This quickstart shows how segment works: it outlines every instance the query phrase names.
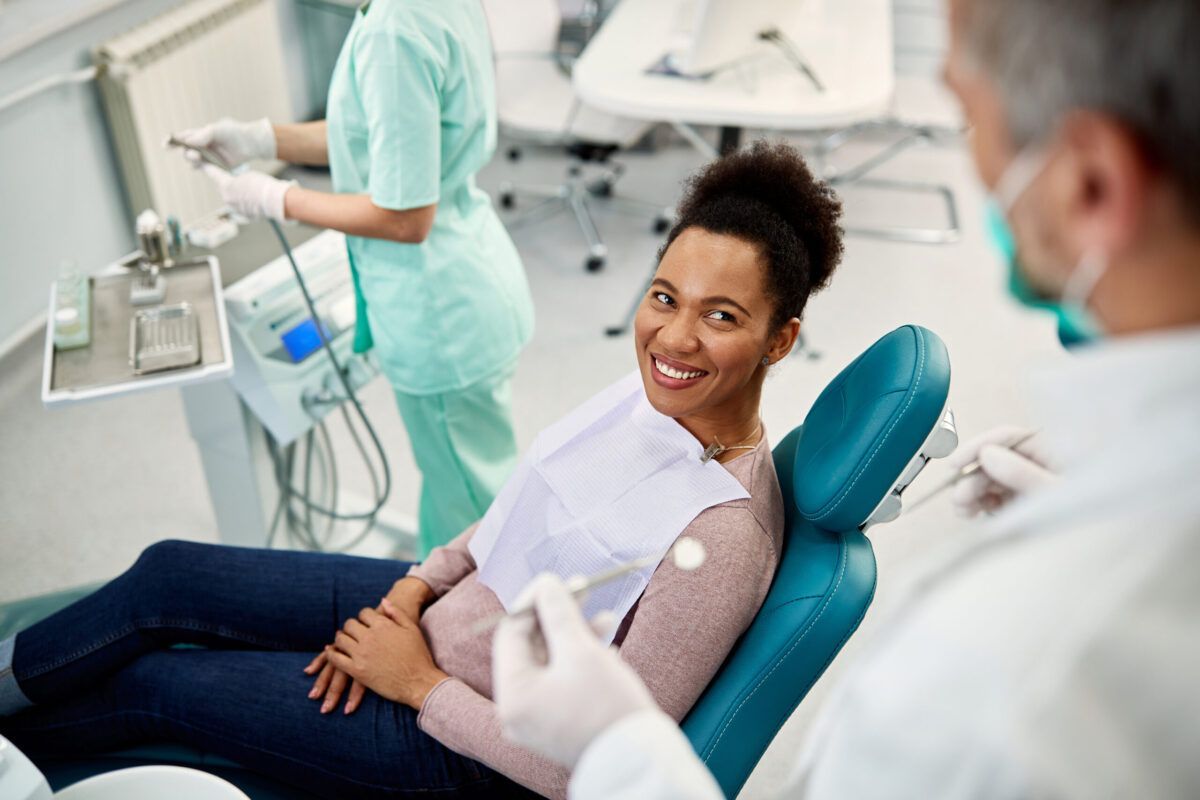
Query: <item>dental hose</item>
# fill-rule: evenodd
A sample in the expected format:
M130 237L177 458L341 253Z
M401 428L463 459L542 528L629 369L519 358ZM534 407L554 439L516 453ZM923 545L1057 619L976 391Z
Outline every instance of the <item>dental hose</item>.
M308 497L294 489L289 481L281 482L288 496L299 498L308 510L336 520L367 520L372 523L387 501L392 488L392 477L389 463L378 435L365 412L350 383L347 371L342 366L334 351L325 328L318 315L315 304L304 280L291 248L278 221L268 218L268 222L273 230L290 264L319 337L323 349L333 366L340 383L368 434L382 466L383 474L383 492L376 492L374 505L369 511L358 513L345 513L313 503ZM374 486L379 488L374 466L370 462L367 452L360 447ZM359 541L365 535L365 531L354 540ZM357 442L357 435L351 426L351 432ZM351 421L347 414L346 422L349 426Z

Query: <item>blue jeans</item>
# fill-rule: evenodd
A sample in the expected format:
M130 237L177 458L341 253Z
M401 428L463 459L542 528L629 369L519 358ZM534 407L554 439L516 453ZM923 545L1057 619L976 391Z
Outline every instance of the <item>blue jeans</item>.
M420 798L534 796L478 762L451 751L417 727L415 710L368 693L355 714L319 714L319 702L306 698L313 680L301 671L348 618L377 603L410 565L392 560L163 541L148 548L128 571L86 598L16 635L12 666L19 688L36 705L0 721L0 731L30 755L76 755L165 740L190 745L325 797Z

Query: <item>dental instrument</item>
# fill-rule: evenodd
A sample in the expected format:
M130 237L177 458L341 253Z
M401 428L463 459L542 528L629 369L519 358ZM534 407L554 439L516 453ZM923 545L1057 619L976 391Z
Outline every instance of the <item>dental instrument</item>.
M645 567L657 564L662 559L652 555L623 563L588 577L576 576L567 581L567 587L572 598L579 600L591 589L609 582ZM685 571L693 571L702 565L706 558L706 551L702 543L692 537L681 536L668 552L676 567ZM534 601L532 596L528 596L509 611L500 612L478 620L472 627L471 632L475 635L485 632L493 628L506 618L525 616L534 612Z
M938 485L928 493L917 500L908 507L908 512L911 513L928 501L957 485L960 481L977 473L983 468L978 458L965 466ZM1018 437L1003 446L1009 449L1014 449L1030 440L1038 431L1034 431Z

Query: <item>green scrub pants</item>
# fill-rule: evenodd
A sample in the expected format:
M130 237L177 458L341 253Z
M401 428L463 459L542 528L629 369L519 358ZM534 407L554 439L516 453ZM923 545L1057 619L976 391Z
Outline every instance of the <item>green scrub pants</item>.
M518 454L511 414L511 381L516 366L457 391L417 396L396 391L398 407L408 432L414 456L422 477L418 525L418 557L423 560L433 548L446 543L482 517L516 465Z

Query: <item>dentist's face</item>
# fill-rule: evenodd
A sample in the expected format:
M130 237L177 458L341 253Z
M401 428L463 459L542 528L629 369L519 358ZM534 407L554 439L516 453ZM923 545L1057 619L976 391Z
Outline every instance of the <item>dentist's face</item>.
M1055 157L1007 213L1021 256L1021 268L1028 282L1049 296L1058 296L1078 258L1078 250L1069 243L1080 224L1071 211L1079 206L1073 197L1079 184L1079 177L1070 158ZM993 190L1021 151L1010 133L1008 113L996 84L973 59L967 44L967 18L972 0L949 0L950 43L942 69L942 81L958 100L969 131L967 138L979 177L989 192Z
M712 233L696 226L683 231L665 252L652 284L635 317L635 335L639 364L648 398L658 412L677 418L703 413L715 419L727 414L735 418L757 404L765 371L762 360L771 348L771 323L774 307L765 290L765 265L756 246L734 237Z

